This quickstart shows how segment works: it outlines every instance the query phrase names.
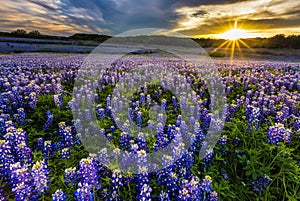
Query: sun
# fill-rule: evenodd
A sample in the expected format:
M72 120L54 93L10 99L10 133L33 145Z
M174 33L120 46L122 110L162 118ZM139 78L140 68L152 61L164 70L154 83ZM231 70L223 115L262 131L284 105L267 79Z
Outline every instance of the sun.
M233 64L233 63L236 47L241 54L242 54L242 50L240 44L241 44L252 51L253 52L255 52L247 43L242 40L244 39L256 37L247 31L239 28L237 28L237 21L235 21L234 26L234 28L227 31L221 34L218 34L217 37L221 39L225 39L225 41L212 51L215 52L221 48L225 47L225 50L226 52L229 47L231 49L230 54L230 58L231 64ZM229 73L230 78L232 74L232 65L231 66L230 64Z
M242 29L235 28L230 30L229 30L224 33L218 35L218 37L223 39L230 40L235 40L243 38L250 38L251 36L247 31Z

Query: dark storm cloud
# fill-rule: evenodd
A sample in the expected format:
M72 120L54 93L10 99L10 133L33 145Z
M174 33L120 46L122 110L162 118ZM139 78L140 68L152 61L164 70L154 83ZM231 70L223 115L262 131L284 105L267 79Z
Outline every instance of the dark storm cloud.
M123 1L118 4L117 2L110 0L105 1L81 0L72 0L65 5L72 6L76 8L85 9L89 13L99 13L103 18L104 22L98 24L101 26L111 30L114 33L122 32L123 31L137 28L152 27L164 28L169 27L173 24L172 21L178 17L176 15L171 8L172 4L176 1L169 0L165 1L156 0L152 1L145 0L135 1ZM67 7L64 9L67 10Z
M197 11L190 16L195 17L200 17L208 13L204 10L199 10Z

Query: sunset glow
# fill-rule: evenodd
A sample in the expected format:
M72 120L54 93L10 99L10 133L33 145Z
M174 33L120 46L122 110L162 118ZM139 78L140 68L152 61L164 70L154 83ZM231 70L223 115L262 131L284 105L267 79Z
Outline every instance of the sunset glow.
M245 30L241 29L232 29L230 30L229 30L224 33L216 35L216 37L223 39L231 40L235 40L243 38L251 38L255 37L255 36L249 33Z
M229 40L236 40L240 39L251 38L258 37L258 35L252 34L250 33L246 30L239 28L238 28L236 19L234 23L234 28L229 30L225 32L220 34L216 34L215 37L217 38Z

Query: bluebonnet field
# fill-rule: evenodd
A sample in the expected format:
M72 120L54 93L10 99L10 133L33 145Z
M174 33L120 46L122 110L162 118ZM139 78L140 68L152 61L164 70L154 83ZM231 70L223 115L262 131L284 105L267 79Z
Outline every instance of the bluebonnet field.
M237 61L231 65L225 61L215 61L226 87L227 105L226 123L216 146L205 151L203 159L198 157L200 147L205 146L204 139L211 120L210 111L210 100L205 83L200 78L190 79L190 83L197 94L199 121L194 119L194 142L189 150L178 161L159 171L148 173L146 164L139 166L139 175L124 173L118 169L111 169L102 163L107 153L101 149L102 158L88 153L80 140L80 131L73 120L72 109L73 105L72 96L74 80L85 57L84 55L65 56L40 54L19 54L21 55L1 56L0 61L0 176L0 201L15 200L19 201L30 200L51 200L55 201L72 200L84 201L101 200L185 200L213 201L220 200L300 200L300 194L300 114L300 65L286 62L252 61ZM147 138L141 133L135 138L130 137L130 128L124 125L125 132L121 132L110 119L111 113L110 96L112 92L112 84L120 78L122 72L132 68L136 63L148 61L152 57L146 56L130 56L121 62L116 62L114 66L120 74L109 73L99 80L108 87L101 93L95 94L95 109L99 122L104 128L103 133L115 146L115 152L119 153L120 149L135 153L141 158L145 158L147 154L169 143L181 131L177 128L184 123L180 115L177 98L170 92L158 86L148 86L147 92L137 92L128 112L129 118L139 126L150 127L156 131L155 137ZM165 123L166 127L154 126L147 116L147 111L152 105L152 100L158 101L160 109L166 113L168 117L162 116L157 120ZM187 64L175 58L163 57L155 61L184 72ZM120 100L111 100L120 105L125 104ZM183 143L178 137L178 148ZM232 68L232 76L229 76L229 68Z

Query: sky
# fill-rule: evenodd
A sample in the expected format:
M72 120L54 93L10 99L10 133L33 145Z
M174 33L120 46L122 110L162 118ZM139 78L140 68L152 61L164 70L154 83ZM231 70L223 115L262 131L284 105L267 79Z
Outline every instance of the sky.
M0 13L0 20L1 26L0 31L13 31L17 29L23 29L27 31L34 30L39 30L42 34L59 35L71 35L75 33L92 33L114 35L135 29L148 28L162 28L181 33L189 37L218 37L218 35L232 29L236 20L237 28L245 30L254 37L267 37L282 33L287 35L294 34L300 34L300 0L1 0Z

